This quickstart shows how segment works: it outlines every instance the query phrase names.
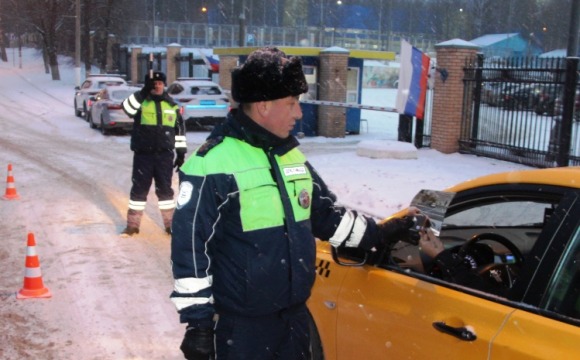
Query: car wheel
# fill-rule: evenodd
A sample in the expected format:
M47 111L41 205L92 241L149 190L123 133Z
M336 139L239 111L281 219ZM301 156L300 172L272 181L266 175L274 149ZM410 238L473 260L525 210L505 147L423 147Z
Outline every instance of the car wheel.
M86 122L87 120L87 108L86 103L83 103L83 112L85 120Z
M107 129L106 128L104 124L104 121L101 115L100 128L102 135L109 135L110 131Z
M97 127L98 126L94 123L93 118L91 112L88 112L87 118L88 118L89 125L91 129L96 129Z
M321 340L314 320L310 314L309 328L310 332L310 360L324 360L324 355Z
M77 117L81 117L82 113L82 112L78 110L78 108L76 100L74 102L74 106L75 116Z

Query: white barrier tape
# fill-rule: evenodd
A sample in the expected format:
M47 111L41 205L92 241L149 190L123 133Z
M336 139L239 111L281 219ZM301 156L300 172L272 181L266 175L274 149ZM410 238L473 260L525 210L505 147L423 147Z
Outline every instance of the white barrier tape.
M364 105L352 103L334 102L330 101L308 100L301 100L300 102L304 104L323 105L329 106L333 106L359 109L372 110L398 113L398 110L392 107L382 107L378 106Z

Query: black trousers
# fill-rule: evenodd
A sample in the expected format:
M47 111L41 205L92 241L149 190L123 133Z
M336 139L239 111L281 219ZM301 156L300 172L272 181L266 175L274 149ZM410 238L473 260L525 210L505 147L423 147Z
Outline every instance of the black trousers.
M153 179L155 182L155 193L160 201L173 199L174 193L172 186L173 165L174 155L173 150L159 153L134 153L133 161L132 180L132 187L130 193L130 199L134 201L146 201Z
M310 315L305 304L290 309L284 310L275 314L258 317L249 317L220 313L218 321L216 325L215 340L217 359L222 360L296 360L309 359L310 336L309 325Z

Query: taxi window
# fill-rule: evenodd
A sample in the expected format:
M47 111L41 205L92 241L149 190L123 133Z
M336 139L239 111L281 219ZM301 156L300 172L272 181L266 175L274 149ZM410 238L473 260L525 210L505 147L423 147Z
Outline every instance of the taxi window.
M515 226L530 226L543 224L545 215L551 210L552 204L548 203L529 201L514 201L510 202L500 202L471 208L456 214L445 217L445 226L471 226L476 224L479 226L496 226L500 227Z
M577 319L580 319L580 227L577 227L574 235L567 250L563 254L562 259L556 269L550 281L546 298L542 307L559 314Z

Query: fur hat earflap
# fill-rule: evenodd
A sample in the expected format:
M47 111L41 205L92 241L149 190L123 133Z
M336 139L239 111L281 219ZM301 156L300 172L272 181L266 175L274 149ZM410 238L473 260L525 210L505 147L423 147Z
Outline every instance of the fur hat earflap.
M290 96L297 96L308 91L308 86L302 68L302 62L300 58L296 57L292 57L288 58L284 52L275 47L264 47L251 53L243 65L235 69L232 73L232 89L231 93L234 100L240 103L247 103L274 100Z

